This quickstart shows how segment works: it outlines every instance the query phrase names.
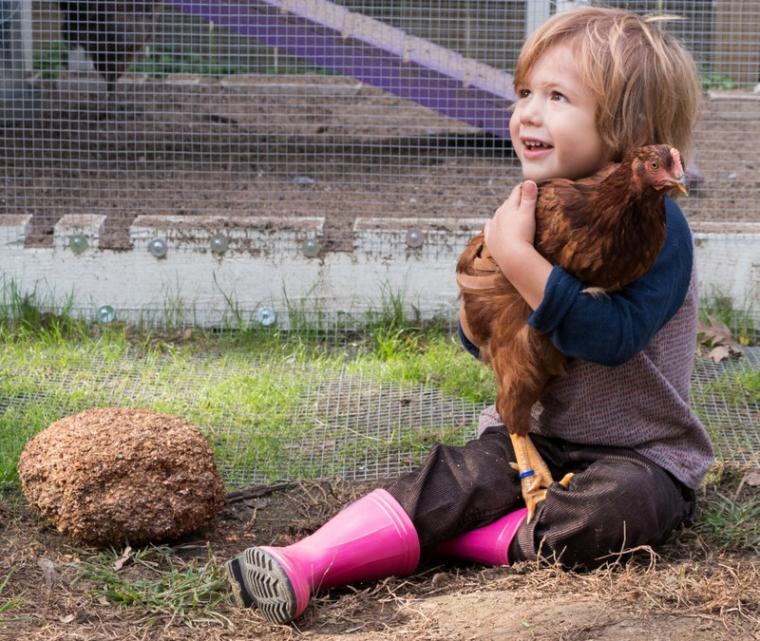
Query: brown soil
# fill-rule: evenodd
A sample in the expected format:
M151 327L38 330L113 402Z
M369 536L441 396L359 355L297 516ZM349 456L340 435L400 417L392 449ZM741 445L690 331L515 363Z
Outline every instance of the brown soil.
M335 590L314 599L309 611L292 626L270 626L254 610L239 610L226 603L216 610L229 619L229 626L198 623L193 627L177 624L168 616L149 617L140 607L117 607L95 592L95 584L77 579L77 564L91 557L96 550L76 546L45 525L14 491L0 495L0 639L52 641L149 640L238 640L287 641L298 638L350 641L392 641L411 638L421 641L511 640L562 641L749 641L760 637L760 565L753 555L713 551L694 531L682 531L656 555L648 549L638 553L631 562L585 573L566 572L556 567L525 564L508 569L426 564L412 577ZM204 560L210 549L219 563L249 545L269 543L283 546L314 530L344 503L368 491L368 487L337 482L299 485L275 492L260 491L228 504L212 527L174 548L176 565L195 557ZM3 613L3 603L17 595L22 604ZM119 572L136 574L137 569L126 564ZM13 571L3 589L1 580Z
M104 247L128 248L128 224L139 214L192 214L325 216L328 250L351 250L351 226L356 217L488 217L521 177L509 145L416 105L346 79L315 76L239 77L220 82L196 77L173 77L169 82L136 76L123 78L116 95L109 99L93 77L35 82L42 98L36 116L0 130L0 160L6 179L0 213L34 213L32 245L50 244L53 224L65 213L108 213ZM756 142L760 137L760 97L746 93L706 95L704 111L697 130L693 157L704 180L682 204L691 221L760 220L760 170Z

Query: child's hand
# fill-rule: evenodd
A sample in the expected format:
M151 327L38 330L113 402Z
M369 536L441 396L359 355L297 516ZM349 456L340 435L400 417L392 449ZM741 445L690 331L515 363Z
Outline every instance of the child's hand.
M484 230L486 244L490 252L498 264L502 267L502 262L508 265L507 256L519 246L526 243L533 246L535 235L535 211L537 195L537 187L534 181L526 181L515 187L508 198L497 210L492 218L486 224Z
M536 224L535 219L535 212L537 197L537 184L532 181L526 181L514 189L507 200L498 208L492 219L487 222L484 229L485 242L490 252L503 274L519 292L532 309L536 309L542 300L545 287L552 269L551 264L537 252L534 246Z

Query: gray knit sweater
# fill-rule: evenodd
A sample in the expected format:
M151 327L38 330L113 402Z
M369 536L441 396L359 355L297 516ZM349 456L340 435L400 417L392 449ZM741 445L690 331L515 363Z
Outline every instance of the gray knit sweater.
M547 436L561 438L573 443L632 448L668 471L687 486L695 489L699 487L713 458L713 449L708 434L689 406L689 388L695 350L698 296L695 277L693 273L686 298L678 311L656 334L646 347L623 364L612 367L581 360L571 360L566 376L556 379L545 393L534 414L533 432ZM489 426L502 424L493 405L481 414L479 432Z
M554 345L570 359L567 374L553 382L542 397L540 407L535 408L533 432L579 444L632 448L668 471L690 488L699 487L713 458L712 444L704 428L689 406L689 388L695 352L698 293L693 258L693 239L685 218L675 201L665 198L667 238L655 264L642 278L608 297L598 299L583 293L584 284L559 267L554 267L547 283L542 302L529 318L530 326L550 337ZM481 428L501 423L494 409L489 407L481 418ZM465 347L477 356L477 349L464 338Z

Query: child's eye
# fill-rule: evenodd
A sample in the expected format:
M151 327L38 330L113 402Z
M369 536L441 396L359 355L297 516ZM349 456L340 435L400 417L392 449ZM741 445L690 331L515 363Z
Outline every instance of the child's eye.
M517 91L518 98L524 98L529 96L530 94L530 90L525 88L522 88Z
M567 101L567 100L566 96L565 96L559 92L555 91L551 91L551 99L557 101Z

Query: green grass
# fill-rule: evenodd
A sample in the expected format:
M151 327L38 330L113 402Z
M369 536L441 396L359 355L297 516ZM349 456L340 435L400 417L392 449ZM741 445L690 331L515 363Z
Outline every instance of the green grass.
M496 394L495 380L491 371L463 350L457 338L438 330L423 332L407 329L399 329L394 331L382 332L374 335L366 349L366 357L355 359L347 365L347 372L377 378L385 381L411 385L420 384L440 389L444 393L454 395L476 402L490 403Z
M405 320L400 296L388 296L378 309L366 314L366 329L339 343L324 334L325 317L293 306L297 328L291 332L264 329L232 314L233 330L216 334L195 329L189 332L171 325L169 330L136 330L117 323L88 325L73 319L67 309L54 313L39 311L45 307L33 294L25 297L8 287L0 299L0 431L0 485L18 485L16 465L27 440L59 418L96 406L141 407L180 416L200 428L207 436L224 470L254 471L269 482L288 477L306 478L339 472L372 457L389 456L398 451L421 455L434 440L460 442L463 432L462 426L402 425L381 438L362 434L332 423L311 406L320 401L322 385L329 394L329 381L342 377L359 377L365 395L388 386L404 388L423 385L457 397L485 403L493 397L495 386L491 372L465 353L441 322L426 326ZM335 463L305 461L299 443L318 443L324 435L335 440Z
M742 367L724 373L713 381L704 385L703 392L708 396L718 396L724 398L729 404L737 406L742 404L755 403L760 403L760 370L749 367Z
M696 529L709 540L712 548L742 550L760 553L760 498L756 497L749 499L739 500L717 492L703 508L695 525Z
M10 580L14 573L14 569L12 568L0 582L0 623L5 623L16 620L19 618L11 614L13 610L23 607L26 603L23 595L7 596L4 593Z
M745 471L734 467L718 464L711 470L706 482L706 491L698 497L698 513L692 530L704 539L711 549L756 553L760 553L760 488L748 485L742 481Z
M123 555L113 550L105 551L72 565L77 570L79 578L91 583L93 598L104 599L113 605L129 608L140 608L148 617L148 622L172 623L192 627L199 625L216 624L231 628L231 622L216 610L229 599L229 593L224 579L209 550L206 558L183 561L180 555L183 550L164 546L149 546Z
M700 320L704 323L709 324L709 318L714 317L723 322L731 331L735 340L744 345L754 344L758 339L758 331L755 325L753 309L750 304L738 306L732 298L720 292L714 292L700 300Z
M403 396L404 390L433 389L448 396L481 405L492 403L497 389L492 372L464 351L444 320L427 323L407 317L401 295L388 291L378 308L365 314L363 329L330 334L327 316L300 303L288 304L293 330L264 329L242 316L231 301L230 330L216 333L169 324L166 329L134 329L118 323L89 325L73 318L67 306L51 314L34 294L24 295L7 285L0 293L0 487L19 484L15 465L28 439L57 419L92 407L113 405L146 408L177 415L199 427L208 438L227 478L254 473L266 481L337 474L372 459L399 457L412 464L435 442L460 443L475 427L449 424L444 420L416 421L414 425L389 424L390 433L377 434L350 422L344 409L332 418L323 414L324 397L334 392L336 380L361 386L361 399L351 398L358 412L385 396L389 387ZM760 373L750 368L734 368L708 384L692 390L697 413L717 396L738 407L760 401ZM333 459L306 456L317 447L324 447ZM723 309L724 301L713 301L711 310Z

